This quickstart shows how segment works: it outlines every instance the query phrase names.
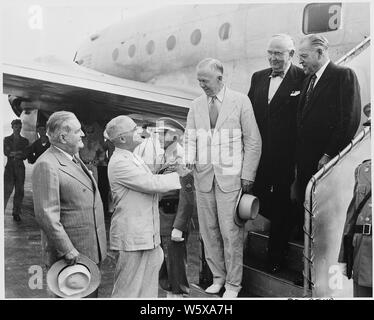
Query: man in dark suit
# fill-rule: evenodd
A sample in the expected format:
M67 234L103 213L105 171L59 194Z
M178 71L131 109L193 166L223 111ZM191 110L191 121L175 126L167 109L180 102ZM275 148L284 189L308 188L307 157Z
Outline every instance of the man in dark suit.
M44 123L41 123L37 125L37 129L39 136L39 138L32 143L31 146L29 146L27 158L30 164L34 164L41 154L45 152L50 146L49 140L46 134L46 127Z
M72 112L60 111L51 115L47 123L47 133L52 146L40 156L34 165L32 181L34 208L36 220L42 230L42 245L44 261L48 268L56 261L63 258L69 264L75 264L81 253L99 265L105 259L107 250L103 206L96 181L82 161L77 156L79 149L83 147L82 137L84 136L80 123ZM97 290L87 297L97 297Z
M329 44L326 38L320 35L311 34L301 40L299 48L299 60L307 76L304 81L297 113L297 167L298 201L301 208L299 218L299 230L302 230L304 214L302 208L304 201L306 187L311 177L321 168L349 144L354 137L360 122L361 106L360 89L356 74L349 68L336 65L330 61L328 53Z
M254 193L260 200L261 214L271 220L271 226L268 247L269 271L274 273L279 271L292 227L291 210L290 188L294 178L295 167L296 119L296 110L304 74L302 70L290 63L295 52L294 43L291 37L285 34L279 34L272 37L268 45L267 53L270 67L253 74L248 95L252 103L256 119L262 139L262 152L254 187Z

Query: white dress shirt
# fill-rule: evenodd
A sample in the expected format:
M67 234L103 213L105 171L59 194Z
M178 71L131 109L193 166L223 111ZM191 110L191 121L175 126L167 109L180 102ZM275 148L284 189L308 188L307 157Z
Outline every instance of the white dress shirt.
M316 79L314 83L314 87L312 88L314 88L321 77L328 64L330 63L330 60L326 60L328 61L315 73L316 77Z
M268 104L270 103L275 94L283 80L287 73L290 67L291 63L290 62L286 69L283 77L279 76L273 77L270 76L270 81L268 93Z

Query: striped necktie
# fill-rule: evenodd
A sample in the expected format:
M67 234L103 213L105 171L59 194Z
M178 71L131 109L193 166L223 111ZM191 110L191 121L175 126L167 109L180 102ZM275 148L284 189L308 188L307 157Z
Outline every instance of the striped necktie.
M210 124L212 129L216 128L215 127L218 116L217 98L218 97L214 96L211 99L210 105L209 106L209 110Z
M314 74L313 74L310 81L306 94L304 107L303 110L305 111L307 108L310 102L314 86L317 76Z

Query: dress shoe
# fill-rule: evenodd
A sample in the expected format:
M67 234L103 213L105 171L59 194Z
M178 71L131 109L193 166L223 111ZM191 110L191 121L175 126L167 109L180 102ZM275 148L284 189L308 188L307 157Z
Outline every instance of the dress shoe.
M237 298L238 294L238 292L231 290L226 290L223 295L223 297L224 299Z
M18 214L14 214L13 216L13 220L17 222L20 222L21 220L20 215Z
M212 284L212 285L208 287L205 291L206 293L211 294L218 294L223 286L224 285L216 284Z

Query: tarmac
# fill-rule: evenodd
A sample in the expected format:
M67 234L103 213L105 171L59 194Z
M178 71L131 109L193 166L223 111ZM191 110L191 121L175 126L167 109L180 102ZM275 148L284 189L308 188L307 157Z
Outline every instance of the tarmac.
M47 270L42 266L41 243L41 235L40 230L34 218L31 182L32 165L26 164L25 193L21 221L17 222L12 219L13 196L11 196L4 214L4 247L5 299L43 299L50 298L46 282L46 276ZM206 294L197 284L199 279L200 250L199 235L197 228L191 230L188 242L187 275L190 285L190 294L187 298L204 298L209 299L219 297ZM110 258L106 258L102 264L102 275L101 284L99 288L99 298L105 299L110 298L113 286L113 278L115 266L114 261ZM166 298L166 292L159 287L158 298ZM105 218L108 233L110 223L110 217Z

